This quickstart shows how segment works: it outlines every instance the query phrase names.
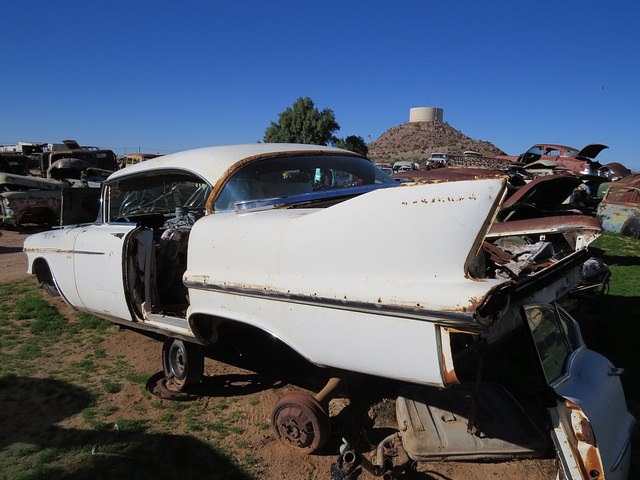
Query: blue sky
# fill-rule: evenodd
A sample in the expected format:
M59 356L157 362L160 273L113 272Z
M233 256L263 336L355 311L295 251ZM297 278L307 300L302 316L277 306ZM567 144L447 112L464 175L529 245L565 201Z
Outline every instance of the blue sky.
M438 0L248 1L56 1L25 0L1 3L0 53L5 65L0 80L1 107L0 144L27 141L57 142L69 138L116 151L165 153L211 145L258 142L268 125L299 97L309 96L319 109L332 108L341 128L337 136L357 135L374 139L390 128L408 121L410 108L422 106L444 108L444 120L473 139L490 141L509 154L520 154L536 142L560 143L580 148L588 143L604 143L610 147L597 158L604 163L618 161L640 172L640 159L636 146L640 141L640 4L632 1L442 1Z

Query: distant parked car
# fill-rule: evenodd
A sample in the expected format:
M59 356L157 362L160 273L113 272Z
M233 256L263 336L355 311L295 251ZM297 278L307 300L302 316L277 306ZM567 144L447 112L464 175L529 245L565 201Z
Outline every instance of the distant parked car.
M425 162L428 168L434 168L443 167L449 165L451 160L447 153L433 152L429 157L426 162Z
M463 158L480 159L484 156L480 153L475 151L464 151L463 154Z
M141 153L133 153L131 154L126 154L117 158L119 168L124 168L131 165L160 156L159 154Z
M411 171L418 170L418 164L414 162L406 161L398 161L393 164L393 172Z
M375 166L379 168L381 170L386 174L391 176L394 172L392 163L375 163Z
M609 184L602 200L598 206L597 213L597 217L600 221L604 230L621 233L623 235L640 238L640 174L635 174Z

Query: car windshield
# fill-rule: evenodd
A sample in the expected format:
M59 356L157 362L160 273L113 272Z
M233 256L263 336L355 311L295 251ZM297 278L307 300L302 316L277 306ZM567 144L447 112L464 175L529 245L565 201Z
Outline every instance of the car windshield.
M184 173L165 173L156 175L138 176L122 179L108 184L105 190L104 200L108 199L106 206L106 222L113 222L130 221L137 216L144 215L161 215L168 217L175 215L176 207L181 207L189 211L203 213L211 187L201 179L192 175Z
M272 158L251 163L237 171L227 182L218 194L214 207L216 211L233 209L236 203L256 200L285 197L327 190L335 190L370 185L395 184L394 180L369 161L363 158L347 156L321 155L302 155L282 158Z
M543 150L541 146L535 146L531 148L525 153L537 155L541 155L543 154Z

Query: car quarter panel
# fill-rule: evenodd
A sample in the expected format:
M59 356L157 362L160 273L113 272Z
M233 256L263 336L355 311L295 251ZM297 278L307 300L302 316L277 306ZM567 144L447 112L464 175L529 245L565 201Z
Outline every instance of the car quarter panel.
M196 222L191 232L185 281L190 288L190 315L201 314L249 323L275 335L314 363L420 383L443 384L440 324L452 320L472 324L476 305L491 289L505 281L493 279L476 280L467 275L466 264L479 246L501 196L504 180L495 178L463 182L450 182L402 186L374 191L325 209L280 209L237 214L232 212L210 215ZM392 256L379 256L379 245L420 249L424 253L411 264L395 261ZM396 308L410 309L417 315L393 315ZM393 348L392 360L382 353Z
M285 302L229 293L213 292L200 289L190 289L191 311L203 312L217 319L229 319L256 326L280 339L310 361L318 365L331 367L415 383L444 386L448 383L444 370L443 357L449 350L448 338L446 343L441 339L447 333L434 323L430 322L320 306Z
M196 223L191 232L185 281L345 301L365 302L382 306L401 306L422 309L466 313L476 309L475 300L503 281L492 279L475 280L468 275L466 265L479 247L502 190L504 179L410 185L373 191L325 209L280 209L243 213L221 213L207 216ZM380 244L389 248L416 249L422 253L409 264L396 261L392 256L379 256Z

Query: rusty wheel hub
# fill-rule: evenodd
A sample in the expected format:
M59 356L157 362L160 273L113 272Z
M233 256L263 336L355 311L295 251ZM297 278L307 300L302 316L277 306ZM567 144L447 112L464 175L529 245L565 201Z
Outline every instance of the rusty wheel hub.
M306 393L294 392L285 395L277 402L272 414L272 425L279 439L286 445L312 453L324 445L328 439L330 432L329 417L316 399Z

